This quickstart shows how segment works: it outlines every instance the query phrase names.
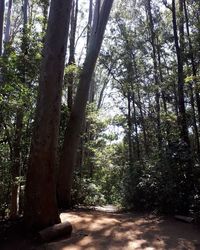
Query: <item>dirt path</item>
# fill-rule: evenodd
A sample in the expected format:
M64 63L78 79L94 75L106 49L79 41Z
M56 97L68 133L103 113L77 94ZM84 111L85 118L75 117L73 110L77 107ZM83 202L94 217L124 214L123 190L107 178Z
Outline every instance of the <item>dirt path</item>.
M192 224L188 224L171 219L161 218L154 216L136 215L129 213L113 213L111 208L111 213L105 212L106 208L100 211L77 211L61 214L62 221L70 221L73 226L73 236L69 239L44 245L46 250L133 250L131 249L138 250L142 249L151 250L196 250L200 249L200 230Z

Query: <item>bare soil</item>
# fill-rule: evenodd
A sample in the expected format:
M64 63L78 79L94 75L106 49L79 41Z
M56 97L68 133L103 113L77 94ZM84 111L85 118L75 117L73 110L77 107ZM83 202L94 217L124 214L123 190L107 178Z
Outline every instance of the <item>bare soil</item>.
M114 210L106 208L94 210L76 210L61 214L61 221L69 221L73 226L73 233L71 238L45 244L39 246L34 244L33 241L21 238L21 240L14 239L10 239L8 244L1 248L3 250L26 250L30 249L45 250L134 250L138 250L142 249L151 250L200 250L200 230L197 226L179 221L172 218L161 217L149 214L120 213Z

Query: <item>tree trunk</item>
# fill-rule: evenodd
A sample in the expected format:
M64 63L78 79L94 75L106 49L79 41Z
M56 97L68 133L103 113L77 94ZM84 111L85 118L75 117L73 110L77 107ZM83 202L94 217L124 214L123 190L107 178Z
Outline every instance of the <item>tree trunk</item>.
M19 108L18 108L16 116L15 136L13 145L12 162L13 162L12 167L11 174L12 172L12 176L11 195L11 206L10 217L12 218L16 218L18 214L19 202L18 203L19 195L19 184L17 178L18 176L19 178L21 161L20 159L21 157L21 140L23 124L23 111Z
M180 36L180 46L178 37L177 28L176 11L175 0L172 0L172 6L173 24L174 38L176 51L178 68L178 102L179 112L178 123L180 128L180 132L181 138L188 146L189 144L189 140L187 124L186 117L185 105L184 94L184 81L183 62L183 55L184 39L183 18L183 4L180 0L180 14L179 12L180 18L179 30Z
M76 0L76 4L74 0L72 6L71 20L71 24L70 39L69 56L69 60L68 65L72 65L75 64L75 39L77 23L78 7L78 0ZM74 77L74 73L72 72L70 72L67 77L68 93L67 98L68 108L70 112L72 110L73 100L73 89Z
M21 141L23 125L23 119L24 115L23 111L21 107L18 107L17 110L16 115L16 119L15 136L13 148L13 157L12 162L13 160L12 171L12 177L11 198L11 209L10 216L13 218L17 217L19 208L19 194L20 196L19 182L16 181L20 174L21 160L20 162L21 148ZM27 17L28 9L28 0L24 0L23 9L23 33L21 49L22 57L22 65L20 70L21 72L21 82L22 84L26 84L26 63L25 59L27 54L27 29L28 15Z
M64 70L65 58L67 44L71 6L72 0L52 0L50 10L46 39L44 47L44 56L41 67L39 85L39 94L37 102L36 114L33 135L26 183L25 204L25 220L28 227L32 228L43 228L60 222L57 206L56 199L55 170L57 155L58 138L60 117L61 96Z
M133 91L132 96L131 100L132 98L133 111L133 118L134 122L135 134L136 145L137 151L136 150L137 154L137 159L139 162L141 153L140 150L140 146L139 139L138 128L136 108L135 99L135 94Z
M9 0L8 5L7 16L6 21L5 34L4 39L5 45L9 43L10 41L10 36L11 20L12 10L13 0Z
M88 47L90 35L91 35L92 24L93 14L93 0L90 0L89 5L89 10L88 21L87 36L87 47Z
M183 2L184 6L184 10L186 25L187 34L189 45L189 55L192 67L192 71L194 86L194 91L196 99L196 104L198 113L198 117L199 125L200 127L200 97L199 93L197 89L197 83L196 79L197 71L195 63L193 48L192 41L190 36L190 32L188 18L188 13L186 3L186 1L184 0ZM191 103L193 111L193 116L194 128L196 132L196 137L197 151L198 157L200 157L200 153L199 136L195 112L195 101L193 95L193 84L191 87L192 94L191 92Z
M142 108L141 99L140 91L140 87L138 85L137 87L138 103L138 105L137 105L139 109L140 113L141 121L143 136L144 142L144 148L145 154L148 158L149 154L149 143L147 137L146 123L145 120Z
M128 161L130 168L133 164L134 159L133 154L133 149L132 132L132 125L131 108L131 96L130 91L128 91L127 96L127 111L128 109L127 118L127 126L128 132L127 130L128 144Z
M5 0L1 0L0 3L0 56L2 56L3 42L3 38L4 22L4 16L5 4Z
M161 129L160 110L160 99L159 86L158 67L156 51L156 41L154 25L153 21L152 12L151 0L148 0L147 3L147 12L148 14L151 38L151 43L153 54L152 58L153 56L154 74L154 78L156 90L155 91L156 112L156 120L157 132L158 150L160 152L162 152L162 142Z
M177 26L176 13L176 9L175 0L172 0L172 10L173 22L174 38L177 58L178 68L178 104L179 112L178 123L180 130L180 136L181 140L185 145L185 154L187 154L188 158L181 166L182 167L182 171L184 183L182 187L182 200L183 204L181 209L183 213L187 214L189 212L190 200L191 193L192 193L194 188L193 183L192 172L193 164L191 156L190 148L190 144L188 130L187 125L185 105L184 94L184 73L183 68L184 64L183 60L184 44L184 23L183 8L183 4L182 0L179 0L179 38L178 40Z
M85 115L85 111L90 87L90 84L102 42L104 33L113 1L114 0L104 0L103 4L100 11L99 16L97 27L93 26L93 27L84 64L80 78L76 96L66 131L64 141L63 150L60 163L59 175L58 184L58 202L60 207L69 207L71 202L71 190L73 173L74 165L76 161L76 156L79 143L80 135L81 130Z

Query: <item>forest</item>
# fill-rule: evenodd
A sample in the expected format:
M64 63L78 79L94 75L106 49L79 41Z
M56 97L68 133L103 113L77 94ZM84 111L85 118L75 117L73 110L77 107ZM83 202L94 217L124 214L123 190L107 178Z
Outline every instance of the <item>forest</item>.
M61 225L60 211L73 211L79 208L89 208L110 206L120 210L138 214L152 214L156 216L177 216L182 219L192 221L196 226L200 225L200 0L195 0L0 0L0 235L5 229L6 225L16 226L19 221L28 232L40 232L54 225ZM54 247L48 249L107 249L104 245L99 248L58 248ZM148 249L144 247L124 248L116 245L114 249ZM159 245L150 249L179 249ZM200 249L200 243L196 243L196 248L186 246L182 249ZM26 250L30 248L17 248L13 247L4 249ZM86 215L90 214L90 208Z

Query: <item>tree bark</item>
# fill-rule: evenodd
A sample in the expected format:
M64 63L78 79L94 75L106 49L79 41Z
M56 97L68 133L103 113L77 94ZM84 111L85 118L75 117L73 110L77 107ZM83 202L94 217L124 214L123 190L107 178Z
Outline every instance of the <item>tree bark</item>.
M109 16L113 1L114 0L104 0L104 1L99 13L98 25L93 27L84 64L80 77L79 83L75 100L70 117L66 131L64 141L63 150L60 163L59 175L57 191L58 202L60 207L69 207L71 202L71 190L73 174L74 165L76 161L77 150L79 144L80 134L85 115L85 111L90 87L90 84L102 42L104 33Z
M51 2L46 39L44 47L44 56L41 67L39 85L39 93L37 103L36 114L31 149L26 183L25 204L25 208L24 215L27 226L33 229L36 228L44 228L60 222L57 206L56 199L55 170L57 155L58 138L60 117L61 96L64 70L65 58L69 27L71 6L72 0L52 0Z

